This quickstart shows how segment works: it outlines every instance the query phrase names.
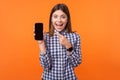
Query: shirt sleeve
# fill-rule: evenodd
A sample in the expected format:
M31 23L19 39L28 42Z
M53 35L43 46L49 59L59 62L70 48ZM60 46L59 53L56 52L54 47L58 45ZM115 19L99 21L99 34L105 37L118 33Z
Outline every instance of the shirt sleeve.
M81 36L77 35L76 42L71 53L70 52L68 56L67 54L67 57L69 64L73 66L74 67L78 66L82 61L80 60L82 60L81 57L81 52L80 41L80 37Z
M44 67L44 70L48 70L51 69L51 59L48 51L45 52L47 53L42 53L41 51L40 56L41 57L39 57L41 65Z

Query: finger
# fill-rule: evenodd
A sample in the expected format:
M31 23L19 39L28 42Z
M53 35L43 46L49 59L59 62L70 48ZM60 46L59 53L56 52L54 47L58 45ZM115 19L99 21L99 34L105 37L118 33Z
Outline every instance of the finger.
M42 44L44 42L41 40L36 41L39 43L37 44Z
M43 31L43 35L46 35L47 34L46 31Z
M35 33L33 33L33 36L35 36Z

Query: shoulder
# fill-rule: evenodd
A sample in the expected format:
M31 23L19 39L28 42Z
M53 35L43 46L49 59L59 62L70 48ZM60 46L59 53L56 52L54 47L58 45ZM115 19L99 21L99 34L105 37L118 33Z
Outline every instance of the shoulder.
M66 38L70 40L70 41L75 43L78 42L79 44L80 40L80 35L76 32L69 32L71 33L67 33Z
M67 33L71 36L73 36L73 38L80 38L80 35L76 32Z

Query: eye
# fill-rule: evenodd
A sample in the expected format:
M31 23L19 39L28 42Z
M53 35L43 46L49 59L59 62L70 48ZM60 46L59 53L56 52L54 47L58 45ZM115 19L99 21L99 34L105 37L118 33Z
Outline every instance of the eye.
M53 18L57 18L58 16L57 15L53 15Z
M64 15L62 15L61 18L65 19L67 17Z

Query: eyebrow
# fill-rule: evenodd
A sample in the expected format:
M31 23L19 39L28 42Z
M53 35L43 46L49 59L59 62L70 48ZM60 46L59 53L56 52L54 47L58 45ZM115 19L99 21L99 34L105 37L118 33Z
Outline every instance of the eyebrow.
M62 16L68 16L65 14L61 14L63 15L59 15ZM55 16L58 14L53 14Z

